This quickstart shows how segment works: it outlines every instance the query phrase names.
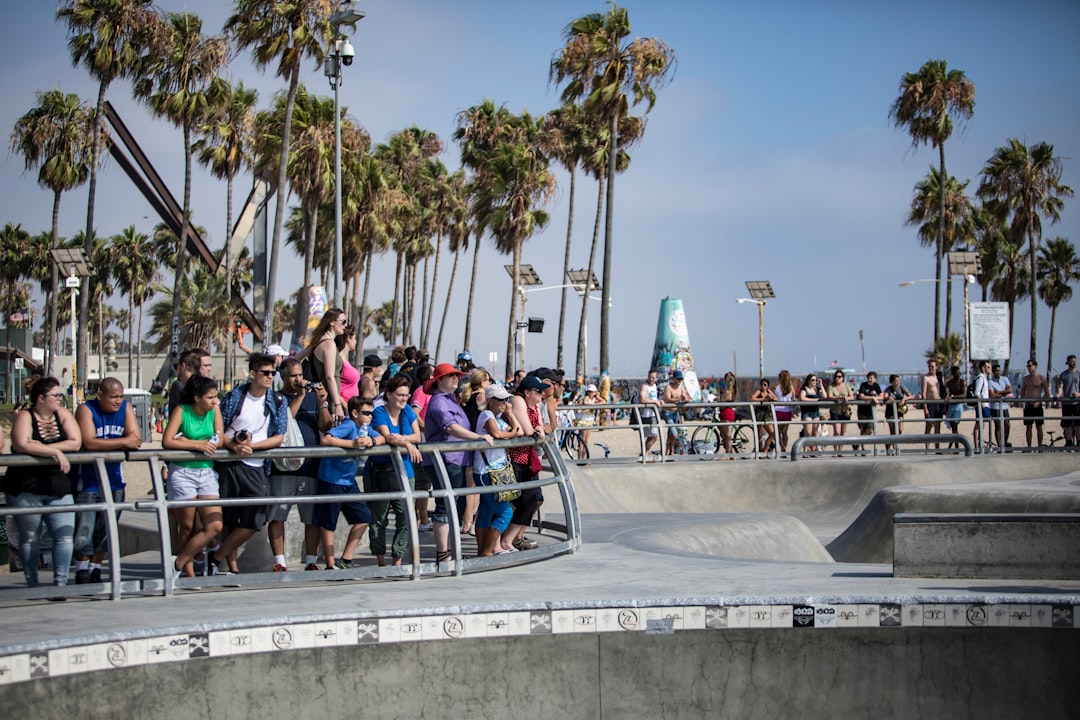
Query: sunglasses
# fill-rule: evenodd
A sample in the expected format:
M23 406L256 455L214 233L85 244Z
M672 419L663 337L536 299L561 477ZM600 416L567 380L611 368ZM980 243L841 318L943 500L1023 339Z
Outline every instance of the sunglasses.
M272 370L258 370L254 371L266 377L273 377L276 371Z
M359 415L364 416L372 416L374 412L370 411L359 411Z

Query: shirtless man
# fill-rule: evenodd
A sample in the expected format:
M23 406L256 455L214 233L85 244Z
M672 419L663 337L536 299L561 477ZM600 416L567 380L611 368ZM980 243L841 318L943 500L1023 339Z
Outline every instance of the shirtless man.
M663 392L663 401L665 405L670 406L693 401L683 383L683 373L679 370L674 370L670 379ZM674 446L677 441L677 429L679 421L680 409L676 408L662 411L663 420L668 426L666 454L670 455L674 454Z
M924 434L941 433L941 421L944 416L945 405L941 393L942 379L938 370L938 363L932 359L927 361L927 372L921 378L921 383L919 397L925 401L924 410L925 423ZM940 448L940 443L935 442L935 448ZM930 444L926 442L926 449L930 448Z
M1028 374L1022 377L1020 391L1020 398L1038 398L1039 402L1028 402L1023 405L1023 414L1027 447L1032 447L1032 426L1035 426L1037 433L1037 445L1041 446L1043 442L1043 433L1044 415L1042 399L1051 397L1049 386L1046 379L1038 371L1038 362L1033 358L1026 363Z

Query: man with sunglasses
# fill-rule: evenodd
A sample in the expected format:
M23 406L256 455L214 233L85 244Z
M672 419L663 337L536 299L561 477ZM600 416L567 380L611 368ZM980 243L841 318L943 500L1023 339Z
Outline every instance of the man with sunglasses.
M250 458L253 452L278 448L283 441L288 421L288 404L283 394L271 390L276 374L273 357L258 352L249 357L249 381L233 389L221 400L220 409L225 430L222 445L241 460L217 463L221 498L270 497L269 476L271 461ZM226 506L223 511L224 528L222 545L211 557L211 562L227 559L230 571L237 572L237 550L266 523L267 505L241 506Z
M281 364L278 371L283 385L281 392L288 403L289 411L295 420L303 438L305 447L319 447L321 435L334 425L329 409L327 392L321 384L308 382L304 379L301 361L288 357ZM297 470L286 471L272 464L269 481L271 496L301 496L317 494L317 474L320 461L316 458L308 458ZM285 551L285 524L292 506L289 502L269 505L267 533L274 559L273 571L282 572L287 570ZM305 527L305 552L304 563L307 569L316 569L319 538L317 526L313 524L314 505L301 503L298 507L299 516Z

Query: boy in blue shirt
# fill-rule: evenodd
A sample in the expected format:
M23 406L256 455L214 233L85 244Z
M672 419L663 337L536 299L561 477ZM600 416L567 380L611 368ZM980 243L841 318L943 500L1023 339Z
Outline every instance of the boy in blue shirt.
M320 538L327 569L348 569L352 567L352 556L371 519L371 513L365 501L349 501L342 503L326 503L315 506L314 522L320 529ZM350 449L369 448L383 443L383 439L371 426L372 402L356 396L348 401L348 417L340 424L332 428L321 437L321 445ZM318 471L318 495L345 495L358 494L360 490L355 478L360 464L360 458L354 456L322 458ZM335 563L334 536L338 518L342 512L351 526L341 560Z

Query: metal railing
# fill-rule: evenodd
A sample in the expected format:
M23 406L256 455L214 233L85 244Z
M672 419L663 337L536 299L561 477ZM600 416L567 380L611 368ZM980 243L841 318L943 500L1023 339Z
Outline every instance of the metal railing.
M425 574L444 573L443 564L457 577L470 569L490 569L506 565L533 562L577 551L581 545L580 516L570 476L554 442L526 438L494 442L496 448L509 448L535 445L547 458L547 469L554 474L515 486L521 489L557 486L565 517L562 524L545 522L539 514L536 523L541 530L557 530L564 538L525 553L464 559L460 526L455 497L501 492L506 486L482 486L453 488L440 452L487 449L486 442L422 443L417 446L424 455L432 455L438 483L430 490L414 491L407 478L400 449L383 446L358 451L329 447L283 448L253 453L251 459L269 459L285 457L390 457L400 489L388 492L341 495L278 496L174 501L167 500L161 470L163 462L174 460L208 459L204 454L187 451L156 449L102 453L81 452L65 454L73 466L94 463L103 487L108 486L105 462L147 462L154 496L116 503L107 491L101 503L24 508L0 507L0 513L11 516L22 515L105 511L109 561L109 583L79 585L0 588L0 599L32 599L65 596L106 594L115 601L127 594L161 593L168 596L177 588L238 586L238 577L226 575L173 579L169 510L187 507L341 503L352 501L404 501L406 508L411 560L407 565L296 573L243 573L243 583L248 586L306 582L328 579L356 579L403 576L419 579ZM120 550L118 512L154 513L161 556L160 577L137 580L123 579L124 562ZM416 499L446 498L449 516L451 560L447 563L420 563L420 537L415 512ZM0 455L0 467L56 466L52 460L25 455ZM237 462L241 458L221 449L212 456L216 462Z
M878 429L884 424L885 434L903 439L897 443L907 445L924 444L926 453L966 454L966 446L952 436L980 437L973 450L974 454L1016 452L1060 452L1066 450L1056 424L1061 422L1060 403L1080 403L1076 400L1024 398L981 399L965 398L951 401L907 399L906 406L920 410L931 404L939 403L944 411L951 405L961 406L963 413L960 418L932 418L907 416L890 417L885 408L890 404L850 399L851 417L844 419L825 416L838 404L830 400L808 403L796 400L781 402L684 403L679 405L680 421L673 424L665 423L657 412L651 423L640 417L639 411L656 406L630 403L560 406L559 412L586 409L590 412L605 411L628 417L626 423L617 418L613 424L593 424L586 427L561 425L554 429L568 463L676 462L710 460L724 452L723 431L730 432L734 439L743 436L727 457L746 459L779 459L787 455L791 444L809 426L821 426L827 434L812 436L818 440L838 437L832 434L835 425L846 425L843 440L809 444L836 446L862 443L860 432L867 428L869 436L878 436ZM1045 407L1043 420L1048 440L1041 445L1021 447L1019 442L1008 446L1005 440L1007 427L1017 432L1025 418L999 413L983 418L983 409L991 410L996 406L1018 408L1037 403ZM604 442L605 434L628 429L636 432L637 442L632 453L612 451L613 442ZM579 459L565 449L567 434L580 436L587 430L591 447L587 458ZM910 440L913 434L904 432L905 427L927 422L943 432L925 433L930 439ZM646 453L646 427L658 429L656 448ZM823 413L820 419L806 419L799 412L804 406L814 406ZM736 420L723 421L719 412L725 408L736 410ZM779 419L777 407L794 410L791 419ZM775 449L762 449L761 442L771 438ZM779 441L782 429L791 437L782 447ZM873 455L879 454L879 444L867 443ZM869 417L858 417L859 408L870 409ZM700 437L708 437L709 443L699 442ZM672 433L676 439L676 447L671 446ZM599 456L596 447L603 449L603 456ZM909 447L904 453L916 452ZM894 425L899 432L891 433Z

